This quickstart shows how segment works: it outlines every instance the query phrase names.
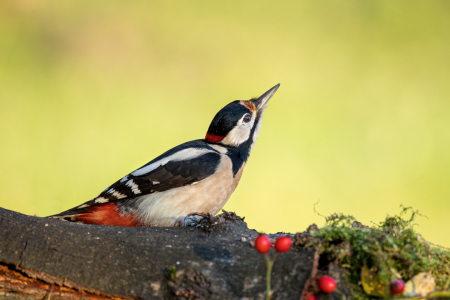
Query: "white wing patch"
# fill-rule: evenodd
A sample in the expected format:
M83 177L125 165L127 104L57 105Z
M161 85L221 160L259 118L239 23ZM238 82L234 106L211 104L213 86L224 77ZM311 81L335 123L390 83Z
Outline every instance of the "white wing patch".
M157 181L153 181L152 184L155 185L159 184L161 183Z
M122 194L119 192L112 188L106 192L110 194L111 194L118 199L124 198L127 197L126 195Z
M80 206L76 208L81 209L87 207L88 207L90 206L86 204L82 204L84 205L80 205Z
M119 181L122 183L126 181L127 180L129 175L128 175L124 177Z
M136 176L140 176L149 173L157 168L166 164L170 161L181 161L195 158L207 153L216 153L210 150L201 148L189 148L182 150L155 162L141 168L131 173L131 175Z
M125 185L131 188L133 193L136 194L140 194L141 192L138 186L133 180L129 180Z
M96 201L93 202L98 203L105 203L109 201L109 200L103 197L100 197L94 200Z

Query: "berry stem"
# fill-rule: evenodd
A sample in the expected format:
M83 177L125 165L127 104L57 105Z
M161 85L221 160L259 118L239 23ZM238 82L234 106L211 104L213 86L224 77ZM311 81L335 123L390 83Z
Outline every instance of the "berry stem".
M278 254L276 252L271 260L267 254L264 254L266 261L267 268L266 279L266 300L270 300L271 296L271 275L272 267L276 258Z
M267 268L266 281L266 300L270 300L271 292L271 272L273 264L273 261L269 261Z
M270 259L268 255L266 254L268 253L264 254L265 259L266 263L266 267L269 267L270 261Z

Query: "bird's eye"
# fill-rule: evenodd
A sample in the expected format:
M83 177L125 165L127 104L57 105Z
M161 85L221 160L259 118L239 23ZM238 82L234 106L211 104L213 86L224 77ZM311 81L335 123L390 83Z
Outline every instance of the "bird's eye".
M243 119L245 123L246 122L250 122L251 121L251 117L250 114L246 114Z

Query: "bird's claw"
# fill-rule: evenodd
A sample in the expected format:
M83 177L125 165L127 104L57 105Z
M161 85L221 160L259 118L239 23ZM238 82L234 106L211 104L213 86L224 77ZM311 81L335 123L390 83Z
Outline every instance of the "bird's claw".
M204 219L209 217L211 215L208 213L201 213L195 212L187 215L184 219L177 222L176 226L184 227L191 226L199 227L201 225L201 221Z
M183 219L183 227L189 226L193 226L197 227L200 226L200 223L203 218L203 217L200 218L196 215L191 215L191 214L187 216Z
M198 212L194 212L187 215L184 219L177 222L175 226L185 227L189 226L200 227L210 227L216 225L225 223L227 221L232 220L236 221L237 220L243 221L245 219L236 215L235 213L222 210L223 214L215 216L210 213Z

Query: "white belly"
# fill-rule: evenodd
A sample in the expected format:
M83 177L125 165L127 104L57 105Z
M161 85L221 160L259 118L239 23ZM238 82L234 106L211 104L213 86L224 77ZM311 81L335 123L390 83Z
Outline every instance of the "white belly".
M225 155L223 155L217 172L214 175L194 184L172 189L168 191L150 194L144 197L140 202L138 209L139 218L141 222L148 226L172 226L189 214L195 212L201 212L214 214L218 213L225 204L235 189L239 181L242 174L243 166L236 176L233 177L231 160Z

